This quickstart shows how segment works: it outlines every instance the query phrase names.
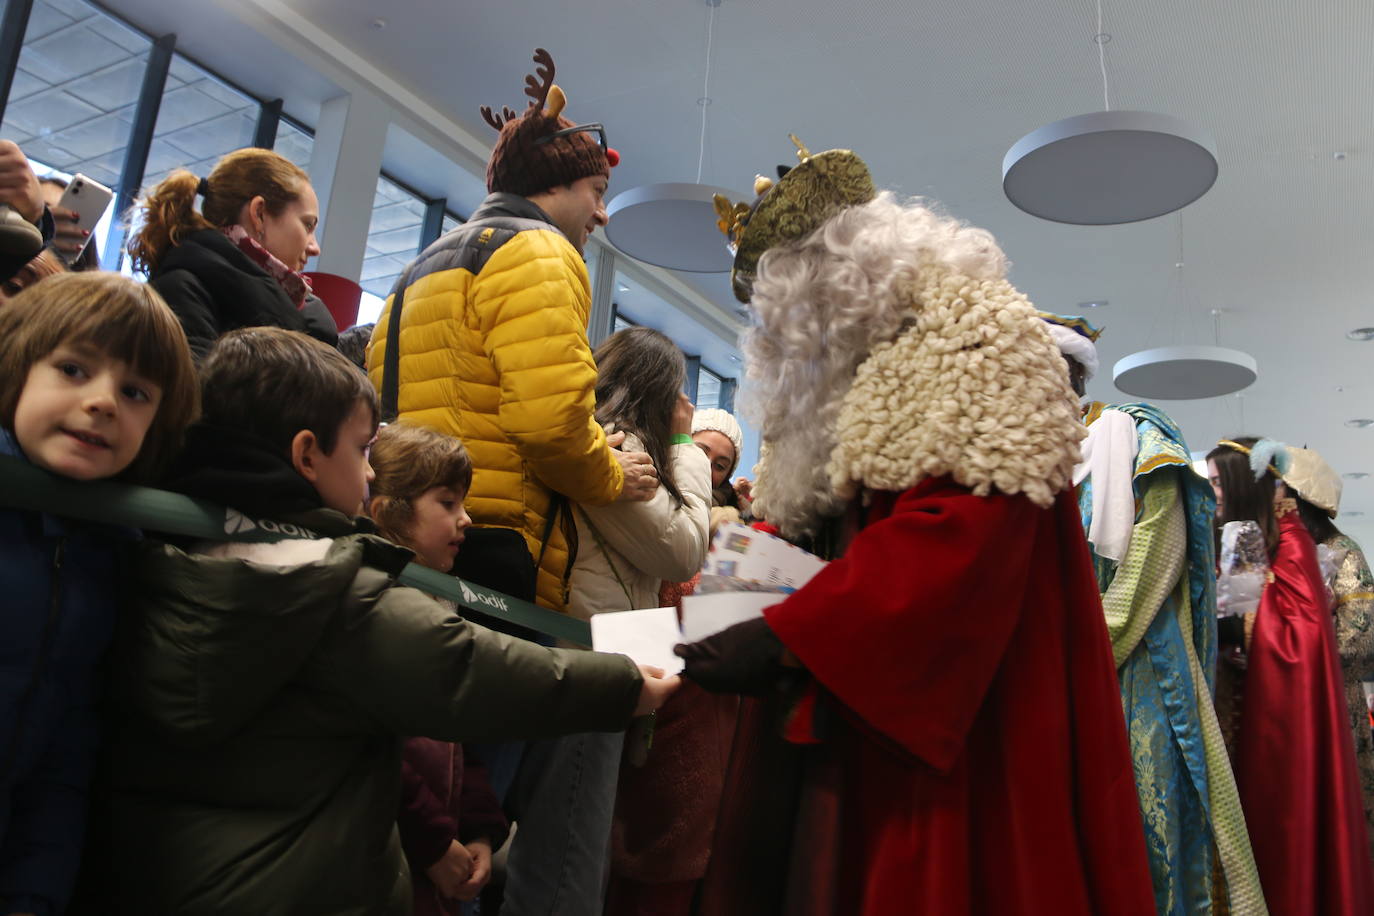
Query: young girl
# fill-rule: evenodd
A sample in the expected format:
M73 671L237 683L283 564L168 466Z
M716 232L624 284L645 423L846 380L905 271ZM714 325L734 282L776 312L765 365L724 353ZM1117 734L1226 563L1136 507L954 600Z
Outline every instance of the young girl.
M711 503L711 474L706 454L691 440L693 405L683 392L685 369L682 353L667 337L653 329L638 327L615 333L597 348L596 420L610 433L626 432L623 450L647 452L662 471L660 489L648 503L619 502L604 506L578 506L575 511L579 548L571 579L570 612L584 619L601 612L656 607L661 581L686 581L702 568L707 550L708 509Z
M1271 913L1365 914L1374 906L1374 879L1329 600L1318 564L1315 546L1281 480L1288 465L1285 447L1271 440L1242 437L1222 440L1207 456L1208 476L1217 497L1217 522L1255 521L1264 535L1269 550L1271 579L1265 587L1246 642L1239 734L1235 739L1234 767L1266 902Z
M575 507L578 549L572 573L570 611L583 619L605 612L658 607L661 583L689 580L702 568L708 547L708 512L711 502L711 477L708 457L691 439L693 406L684 393L685 365L682 353L669 338L650 328L636 327L615 333L597 348L596 420L610 433L625 431L624 449L649 453L660 472L662 485L649 502ZM591 855L583 867L600 875L607 867L601 853L611 835L623 741L621 735L583 735L583 774L574 816L583 829ZM651 758L692 754L695 748L656 731ZM629 753L636 760L642 752L644 737L631 733ZM613 859L625 844L619 835L612 841ZM633 847L642 838L637 836L627 842Z
M398 822L403 848L412 867L414 914L425 916L460 912L452 901L473 901L491 876L491 854L504 840L509 828L483 769L460 745L423 738L410 738L405 744L403 766L403 797ZM416 562L441 572L450 571L471 523L463 504L471 482L472 466L465 449L457 439L423 428L393 423L381 429L369 455L375 475L368 510L383 536L416 552Z
M110 640L116 614L118 552L129 536L116 530L25 511L0 509L0 593L5 597L0 622L0 891L6 913L59 913L67 903L82 849L88 782L97 739L97 668ZM198 391L186 339L174 315L153 289L114 274L84 273L56 275L14 297L0 312L0 453L70 479L147 481L174 455L185 429L197 413Z

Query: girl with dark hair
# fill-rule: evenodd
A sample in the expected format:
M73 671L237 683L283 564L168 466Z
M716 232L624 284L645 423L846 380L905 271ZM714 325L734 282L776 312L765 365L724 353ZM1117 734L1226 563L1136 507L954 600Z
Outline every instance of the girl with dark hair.
M608 433L625 432L624 450L647 452L661 472L661 486L649 502L618 502L603 506L576 505L577 550L571 577L570 613L585 620L598 613L658 607L661 582L689 580L703 566L708 546L708 511L711 501L710 467L706 456L690 437L693 405L684 393L685 361L681 351L666 336L650 328L635 327L613 334L593 353L598 372L595 417ZM584 735L583 770L575 809L569 820L578 824L583 843L600 852L608 847L624 735ZM663 742L656 742L655 753L668 752Z
M203 180L183 169L172 172L139 202L141 226L128 245L134 269L144 271L180 319L198 362L221 334L239 327L269 326L304 332L334 347L339 333L332 316L301 274L309 257L320 254L315 236L320 206L307 174L290 160L270 150L247 148L228 153ZM194 207L197 197L202 199L200 211Z
M1247 634L1240 725L1234 748L1234 767L1264 894L1270 913L1366 914L1374 907L1374 879L1329 600L1318 564L1315 546L1281 480L1289 462L1286 448L1272 440L1245 437L1221 441L1207 456L1208 475L1217 497L1218 524L1246 520L1258 523L1269 547L1271 576Z
M593 353L598 369L595 418L609 432L626 432L623 450L647 452L662 471L660 492L647 503L617 503L605 506L580 506L575 510L579 548L571 579L571 613L585 619L596 613L656 606L661 580L680 581L691 578L703 564L707 548L708 507L711 501L710 467L705 456L690 437L693 406L684 393L685 361L678 347L659 331L637 326L612 335Z

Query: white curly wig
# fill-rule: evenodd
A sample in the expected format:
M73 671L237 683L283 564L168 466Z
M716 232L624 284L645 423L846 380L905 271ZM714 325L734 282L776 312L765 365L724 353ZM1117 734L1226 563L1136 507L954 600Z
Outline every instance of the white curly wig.
M885 489L907 488L927 476L948 473L978 491L1024 492L1041 505L1067 482L1082 433L1063 362L1032 308L1006 281L1007 260L990 233L943 216L917 201L901 202L885 191L871 202L843 210L806 239L774 248L762 257L751 303L755 322L744 341L747 367L744 410L759 426L766 445L756 472L755 509L790 536L813 531L822 517L837 513L859 484ZM998 433L988 428L1002 410L1023 415L1012 438L1027 441L999 450ZM915 399L938 394L948 402L929 415ZM858 374L863 390L857 398L848 397ZM1046 454L1033 461L1025 442ZM1027 439L1025 424L1044 427ZM901 456L900 450L920 447L922 454ZM1015 403L1023 387L1029 403ZM859 367L878 355L866 372Z

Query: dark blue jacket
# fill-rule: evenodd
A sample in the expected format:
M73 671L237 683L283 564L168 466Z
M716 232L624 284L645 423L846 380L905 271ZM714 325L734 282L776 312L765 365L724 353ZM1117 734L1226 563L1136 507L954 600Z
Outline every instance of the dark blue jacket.
M0 893L0 912L60 913L67 903L79 864L86 819L87 791L99 734L96 714L97 670L109 645L115 621L117 594L117 553L130 536L115 529L85 525L42 514L0 508ZM10 431L0 429L0 454L23 457Z

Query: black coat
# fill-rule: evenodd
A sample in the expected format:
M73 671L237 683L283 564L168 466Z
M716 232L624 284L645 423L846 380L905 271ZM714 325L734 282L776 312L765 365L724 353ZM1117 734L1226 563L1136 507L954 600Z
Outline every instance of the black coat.
M309 294L302 309L297 309L277 280L260 267L219 230L208 229L196 231L166 252L149 282L161 294L179 318L197 362L201 362L219 336L240 327L273 326L306 333L335 347L339 331L324 302Z

